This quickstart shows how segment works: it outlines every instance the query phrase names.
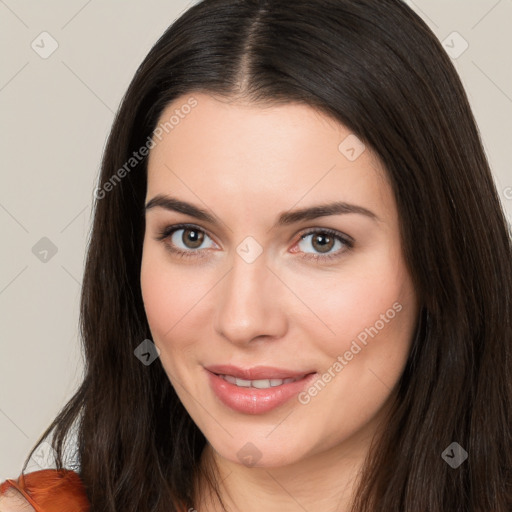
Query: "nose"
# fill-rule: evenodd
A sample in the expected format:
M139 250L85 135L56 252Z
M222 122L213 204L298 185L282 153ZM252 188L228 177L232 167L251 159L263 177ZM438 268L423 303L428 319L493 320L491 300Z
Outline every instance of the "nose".
M235 253L231 270L217 287L217 293L214 326L217 333L234 344L245 345L255 339L278 338L283 336L287 328L287 315L285 303L285 287L268 266L268 262L263 253L254 262L248 263Z

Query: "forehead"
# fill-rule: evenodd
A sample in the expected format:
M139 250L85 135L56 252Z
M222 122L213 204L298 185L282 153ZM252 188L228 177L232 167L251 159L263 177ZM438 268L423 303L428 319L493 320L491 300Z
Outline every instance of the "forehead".
M380 201L382 208L392 208L391 192L386 182L386 175L376 155L342 124L311 106L297 103L269 106L227 101L204 93L179 97L163 111L159 123L161 139L153 137L156 144L150 152L148 167L148 197L158 193L180 192L190 199L195 197L213 199L221 192L227 202L242 196L256 207L268 208L269 202L278 201L281 206L288 207L300 200L306 207L308 198L315 199L346 200L372 203L373 207Z

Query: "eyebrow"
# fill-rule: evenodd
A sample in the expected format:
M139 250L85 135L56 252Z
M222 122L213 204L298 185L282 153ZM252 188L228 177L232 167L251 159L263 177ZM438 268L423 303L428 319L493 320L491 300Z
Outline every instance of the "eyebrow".
M274 227L285 226L303 221L312 220L320 217L344 214L358 214L366 216L375 221L380 221L379 217L373 212L361 206L339 201L285 212L281 213ZM219 224L220 220L216 216L209 213L205 210L192 204L166 195L158 194L149 201L145 206L145 212L155 208L162 208L166 210L173 211L191 216L203 221L213 224Z

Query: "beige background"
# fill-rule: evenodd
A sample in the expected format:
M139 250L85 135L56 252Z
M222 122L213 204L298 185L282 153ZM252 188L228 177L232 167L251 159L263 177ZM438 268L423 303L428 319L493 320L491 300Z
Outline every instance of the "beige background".
M102 152L116 109L136 69L153 44L172 21L191 4L190 0L88 0L59 0L45 1L0 0L0 26L2 57L0 72L0 103L2 112L0 214L2 237L0 280L1 339L0 366L0 480L17 475L29 449L77 387L82 375L82 362L78 337L78 306L84 258L91 215L91 205ZM508 217L512 219L512 172L510 166L512 115L512 30L512 0L409 0L408 4L423 18L441 41L447 40L447 51L461 53L467 40L468 48L453 60L468 92ZM46 263L35 256L33 248L45 236L57 249L56 254L48 253ZM47 59L39 55L52 49L52 37L59 46ZM35 462L44 467L45 461L37 456Z

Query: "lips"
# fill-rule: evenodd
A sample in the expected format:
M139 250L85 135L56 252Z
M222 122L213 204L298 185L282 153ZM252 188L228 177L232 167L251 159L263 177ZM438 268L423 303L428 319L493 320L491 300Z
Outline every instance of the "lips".
M300 393L318 377L316 373L306 373L266 367L253 368L249 370L242 370L238 368L222 366L224 367L213 367L216 371L242 374L247 376L262 375L287 375L294 374L299 379L283 379L266 379L246 380L234 377L226 378L226 374L214 372L204 369L211 389L222 404L239 413L253 415L266 413L285 404ZM274 387L270 384L282 382ZM235 383L229 381L235 378Z
M205 367L207 370L217 375L228 376L247 381L266 380L270 380L299 379L316 371L310 369L304 370L295 370L266 366L257 366L245 369L231 365L212 365Z

